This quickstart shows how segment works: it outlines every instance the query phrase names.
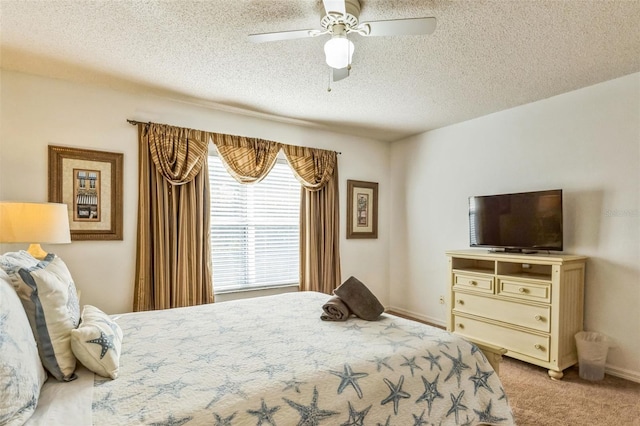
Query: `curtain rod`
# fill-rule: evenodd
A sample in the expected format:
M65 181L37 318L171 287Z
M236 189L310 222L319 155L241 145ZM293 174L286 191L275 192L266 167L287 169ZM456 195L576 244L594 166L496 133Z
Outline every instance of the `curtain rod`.
M150 122L143 122L135 120L128 119L126 120L129 124L133 125L144 124L153 124ZM336 151L335 152L339 155L341 155L343 153Z
M127 119L126 121L130 124L134 125L143 124L151 124L151 122L142 122L135 120Z

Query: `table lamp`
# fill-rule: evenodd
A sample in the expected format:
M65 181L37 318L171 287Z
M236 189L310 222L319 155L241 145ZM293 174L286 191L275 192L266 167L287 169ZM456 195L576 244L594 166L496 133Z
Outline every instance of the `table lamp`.
M67 208L66 204L50 203L29 203L0 201L0 243L29 243L28 252L37 259L43 259L48 254L41 248L40 243L54 244L71 243Z

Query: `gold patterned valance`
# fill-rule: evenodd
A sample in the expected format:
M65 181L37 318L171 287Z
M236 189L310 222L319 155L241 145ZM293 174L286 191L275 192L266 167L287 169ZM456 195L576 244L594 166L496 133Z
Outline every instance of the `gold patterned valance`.
M154 123L149 123L142 128L142 140L148 141L151 157L158 170L164 178L174 185L181 185L191 181L201 170L208 152L207 148L209 137L208 132Z
M283 150L288 161L294 171L296 177L306 190L316 191L324 187L333 175L337 165L337 153L333 151L289 145L283 145Z
M144 123L128 119L131 124L136 124L142 127L143 140L148 141L150 152L154 163L164 178L174 185L179 185L190 181L199 173L208 153L207 145L210 137L216 147L224 165L231 176L241 183L255 183L261 181L269 172L275 164L279 150L283 150L296 178L304 188L310 191L317 191L324 187L333 175L337 165L337 152L327 150L284 144L264 139L209 132L155 123Z
M262 180L271 170L275 164L280 147L279 143L262 139L216 133L212 133L211 136L224 165L231 176L241 183L256 183Z

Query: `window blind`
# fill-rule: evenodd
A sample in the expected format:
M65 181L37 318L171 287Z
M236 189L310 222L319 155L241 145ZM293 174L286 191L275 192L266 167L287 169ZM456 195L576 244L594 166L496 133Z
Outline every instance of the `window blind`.
M299 279L299 220L300 186L286 161L279 159L267 177L257 184L241 185L230 176L217 155L209 155L209 171L211 202L211 251L212 255L214 292L218 293L249 289L265 288L286 285L297 284Z

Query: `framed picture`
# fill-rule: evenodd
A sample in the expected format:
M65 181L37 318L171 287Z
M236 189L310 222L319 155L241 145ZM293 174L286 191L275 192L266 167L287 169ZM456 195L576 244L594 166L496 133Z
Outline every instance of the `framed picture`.
M50 145L48 149L49 173L48 197L50 202L63 203L67 205L71 237L72 240L123 240L123 154Z
M377 219L378 201L378 183L351 180L347 180L347 239L366 238L377 239Z

